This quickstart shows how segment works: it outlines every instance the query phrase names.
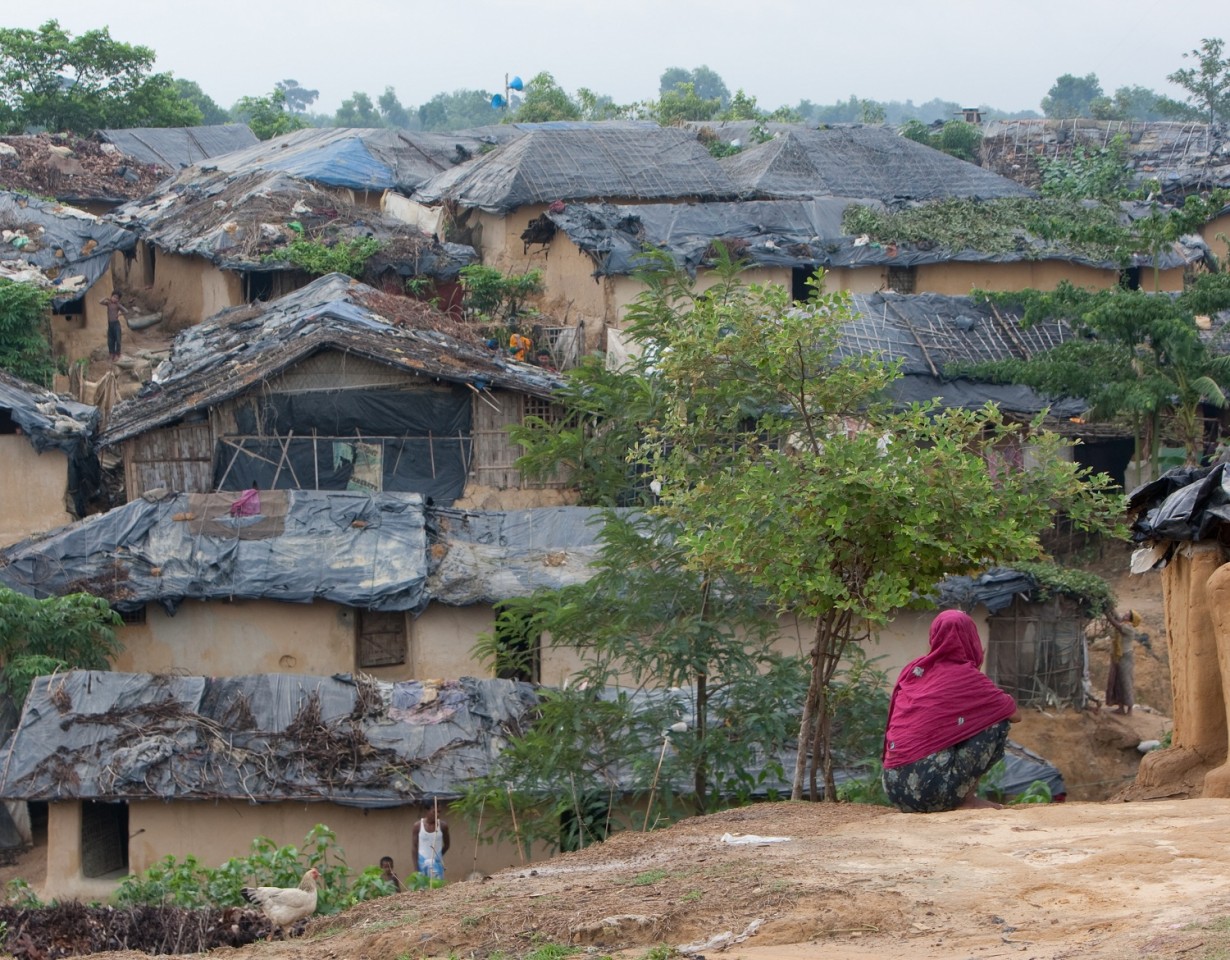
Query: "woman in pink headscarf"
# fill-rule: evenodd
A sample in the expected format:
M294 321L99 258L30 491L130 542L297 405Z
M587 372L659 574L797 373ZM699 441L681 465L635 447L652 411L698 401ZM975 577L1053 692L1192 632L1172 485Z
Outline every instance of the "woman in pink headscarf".
M1003 756L1009 725L1021 719L1015 701L981 672L983 649L974 621L962 611L948 610L936 617L930 629L930 652L905 666L891 695L883 758L883 783L890 802L905 812L939 812L963 807L998 806L977 796L978 780Z

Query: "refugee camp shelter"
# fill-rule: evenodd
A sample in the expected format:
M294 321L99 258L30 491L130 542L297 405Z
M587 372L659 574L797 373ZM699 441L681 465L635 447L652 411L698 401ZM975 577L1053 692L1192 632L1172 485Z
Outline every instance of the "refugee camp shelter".
M96 131L95 138L103 144L105 153L121 155L139 163L159 170L165 175L212 157L229 153L258 144L259 140L246 124L230 123L189 127L156 127L104 129Z
M170 357L139 396L115 408L100 443L122 451L129 500L159 488L195 493L248 488L417 492L441 502L492 507L560 503L566 499L563 479L530 480L512 465L519 453L504 429L530 415L553 416L551 397L560 382L557 374L486 349L475 330L414 299L387 294L333 273L271 303L236 308L177 335Z
M275 672L326 675L359 671L387 680L491 674L471 651L480 633L493 630L501 602L588 579L598 550L598 510L578 506L506 511L470 511L427 505L419 494L264 490L257 493L154 493L0 551L0 584L39 599L84 590L105 599L125 617L116 669L155 673L186 672L220 676ZM523 679L560 684L574 671L575 653L544 649ZM539 642L512 636L508 642Z
M1148 575L1159 570L1163 590L1166 640L1168 645L1173 696L1173 744L1145 755L1130 794L1134 800L1161 796L1230 797L1230 761L1227 736L1227 706L1230 702L1230 667L1225 652L1230 649L1230 556L1226 546L1230 541L1230 478L1225 461L1210 466L1175 469L1133 491L1127 502L1133 540L1138 546L1130 561L1133 574Z
M1029 186L1037 186L1041 181L1043 161L1071 158L1078 149L1094 154L1121 142L1132 190L1145 191L1152 199L1178 205L1187 197L1230 187L1230 154L1223 125L1189 121L1107 121L1085 118L996 120L986 124L980 148L981 165ZM1230 251L1224 238L1230 231L1230 209L1221 211L1199 231L1219 261L1225 262Z
M53 199L100 216L122 203L139 197L153 189L166 173L162 168L137 161L100 142L67 134L40 134L0 138L0 188Z
M137 235L74 207L10 191L0 191L0 245L5 250L0 259L0 278L39 286L51 294L53 313L51 329L53 349L56 355L72 360L88 355L91 350L106 345L106 309L98 302L112 293L111 262L116 254L126 255L136 247Z
M316 823L331 827L351 869L359 872L390 854L406 873L415 869L410 827L437 802L443 815L469 779L488 773L508 738L529 721L538 699L530 684L494 679L384 683L362 676L257 675L226 677L79 671L37 679L16 730L5 747L0 797L48 804L47 878L41 894L46 899L106 899L127 874L141 872L166 856L196 856L213 863L248 854L257 836L297 846ZM454 817L447 863L448 877L457 880L473 869L491 872L544 853L503 843L479 846L461 821Z
M126 290L139 291L146 308L161 313L172 330L196 323L227 307L279 297L311 282L314 274L291 258L290 247L302 243L330 246L377 242L380 248L362 267L365 276L395 292L406 293L406 279L417 278L437 284L445 304L454 299L459 268L476 260L476 251L462 244L446 243L414 226L361 202L353 188L316 183L288 173L251 166L230 173L197 165L164 182L152 193L117 210L113 217L141 236L135 255L125 266L121 283Z
M71 401L0 370L0 545L8 545L43 530L57 527L85 513L86 502L97 482L98 464L91 444L98 416L96 408Z

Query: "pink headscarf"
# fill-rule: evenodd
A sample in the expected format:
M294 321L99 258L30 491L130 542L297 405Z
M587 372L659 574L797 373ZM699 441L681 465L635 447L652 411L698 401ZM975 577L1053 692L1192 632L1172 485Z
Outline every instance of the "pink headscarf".
M906 665L896 683L890 703L883 759L884 768L893 768L914 762L971 737L1012 715L1016 710L1015 701L981 672L983 649L974 621L962 611L948 610L939 614L932 623L930 631L930 652Z

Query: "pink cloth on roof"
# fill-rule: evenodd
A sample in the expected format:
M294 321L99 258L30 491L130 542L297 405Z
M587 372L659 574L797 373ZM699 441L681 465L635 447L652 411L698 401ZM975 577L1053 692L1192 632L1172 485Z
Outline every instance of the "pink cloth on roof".
M260 515L261 509L260 497L258 489L247 489L231 505L229 509L230 515L235 517L248 516Z
M930 652L906 665L897 681L891 696L882 765L889 769L914 762L971 737L1015 714L1016 702L981 672L983 650L975 622L962 611L948 610L935 617L930 630Z

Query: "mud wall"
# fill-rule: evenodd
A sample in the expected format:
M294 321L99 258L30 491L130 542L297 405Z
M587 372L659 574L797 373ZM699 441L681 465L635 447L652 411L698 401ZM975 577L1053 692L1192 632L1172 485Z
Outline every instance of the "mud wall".
M291 844L301 848L305 837L316 824L323 823L334 831L348 867L355 873L379 863L380 856L393 856L399 876L406 880L415 870L415 852L411 847L411 829L427 808L409 807L365 811L326 803L276 803L255 805L226 800L210 803L195 801L166 802L150 800L129 803L129 872L139 873L168 855L181 859L192 854L208 866L217 867L231 857L250 855L252 840L263 835L280 846ZM104 900L114 892L122 878L90 879L81 874L81 803L73 801L49 804L47 879L40 893L43 899ZM467 822L442 805L441 813L450 827L450 849L445 858L446 881L461 881L473 868L488 874L524 862L514 845L503 842L478 846ZM528 852L527 859L544 860L548 851L541 847Z
M38 532L49 530L72 521L72 516L66 509L68 458L61 450L51 449L39 454L32 446L26 436L18 434L0 435L0 545L8 545Z

